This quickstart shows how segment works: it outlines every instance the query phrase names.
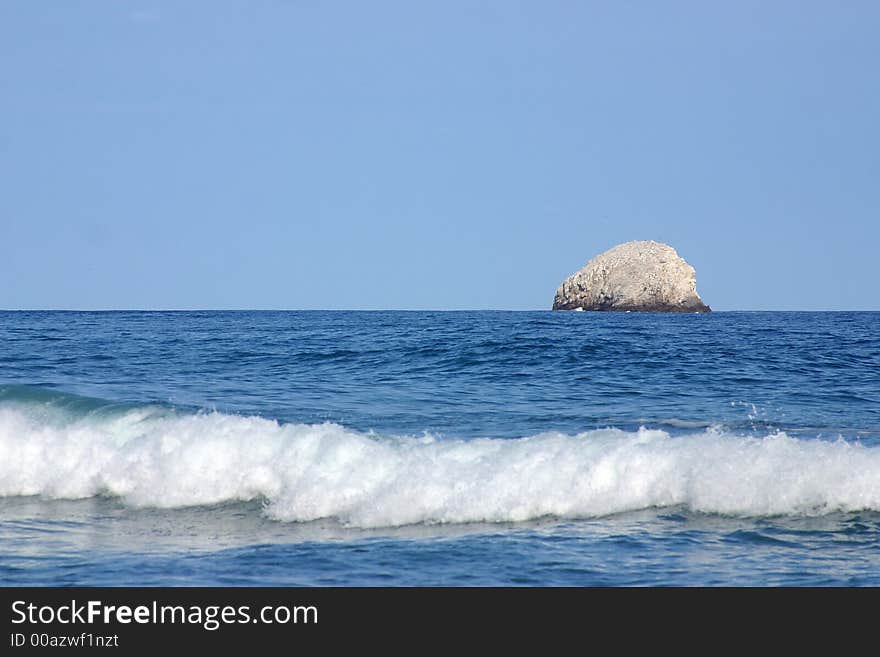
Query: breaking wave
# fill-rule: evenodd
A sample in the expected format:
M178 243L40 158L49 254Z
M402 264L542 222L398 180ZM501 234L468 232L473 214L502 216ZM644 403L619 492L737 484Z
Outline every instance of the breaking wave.
M426 523L516 522L543 517L587 518L652 507L683 506L698 512L750 516L823 514L839 511L880 510L880 448L853 442L796 439L780 432L760 437L744 436L715 428L676 438L661 430L625 431L611 428L570 435L548 432L517 439L483 438L469 440L378 435L356 431L336 424L284 424L260 417L218 413L189 413L157 406L122 406L51 392L25 397L5 387L0 395L0 496L41 496L47 498L82 498L100 495L118 496L127 505L173 508L262 498L266 515L281 521L309 521L329 517L351 526L376 527Z

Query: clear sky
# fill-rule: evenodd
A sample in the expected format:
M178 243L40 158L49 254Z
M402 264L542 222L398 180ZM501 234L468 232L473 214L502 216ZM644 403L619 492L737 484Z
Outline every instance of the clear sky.
M557 284L595 255L624 240L653 239L670 243L696 268L699 293L715 309L880 309L880 2L741 0L726 2L443 0L297 1L1 0L0 22L0 308L314 308L549 309Z

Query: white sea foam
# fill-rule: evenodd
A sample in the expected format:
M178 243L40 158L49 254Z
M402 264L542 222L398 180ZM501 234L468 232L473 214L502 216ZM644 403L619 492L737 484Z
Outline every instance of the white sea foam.
M357 432L335 424L281 425L271 420L218 413L185 415L133 410L111 416L92 415L50 420L24 406L1 406L0 411L0 496L38 495L50 498L80 498L109 493L134 506L178 507L265 498L267 515L279 520L298 522L330 517L354 526L374 527L424 523L496 522L519 521L546 516L585 518L650 507L683 505L693 510L735 515L818 514L866 509L880 510L880 449L851 443L795 439L780 433L761 438L739 436L712 429L699 434L675 438L660 430L595 430L576 435L546 433L520 439L481 439L462 441L427 438L384 437Z

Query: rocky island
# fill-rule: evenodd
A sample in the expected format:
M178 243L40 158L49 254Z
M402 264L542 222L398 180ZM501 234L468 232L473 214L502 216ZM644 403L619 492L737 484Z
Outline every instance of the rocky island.
M701 300L696 290L695 270L669 245L653 241L630 241L616 246L590 260L583 268L566 279L557 290L552 306L554 310L578 310L656 312L708 312L712 309Z

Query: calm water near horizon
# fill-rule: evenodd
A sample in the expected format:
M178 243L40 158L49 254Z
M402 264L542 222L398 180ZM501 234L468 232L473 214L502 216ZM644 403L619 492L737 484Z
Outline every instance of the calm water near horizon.
M0 311L0 583L7 585L835 585L880 586L880 312L719 312L687 315L550 312L305 311L121 312Z

